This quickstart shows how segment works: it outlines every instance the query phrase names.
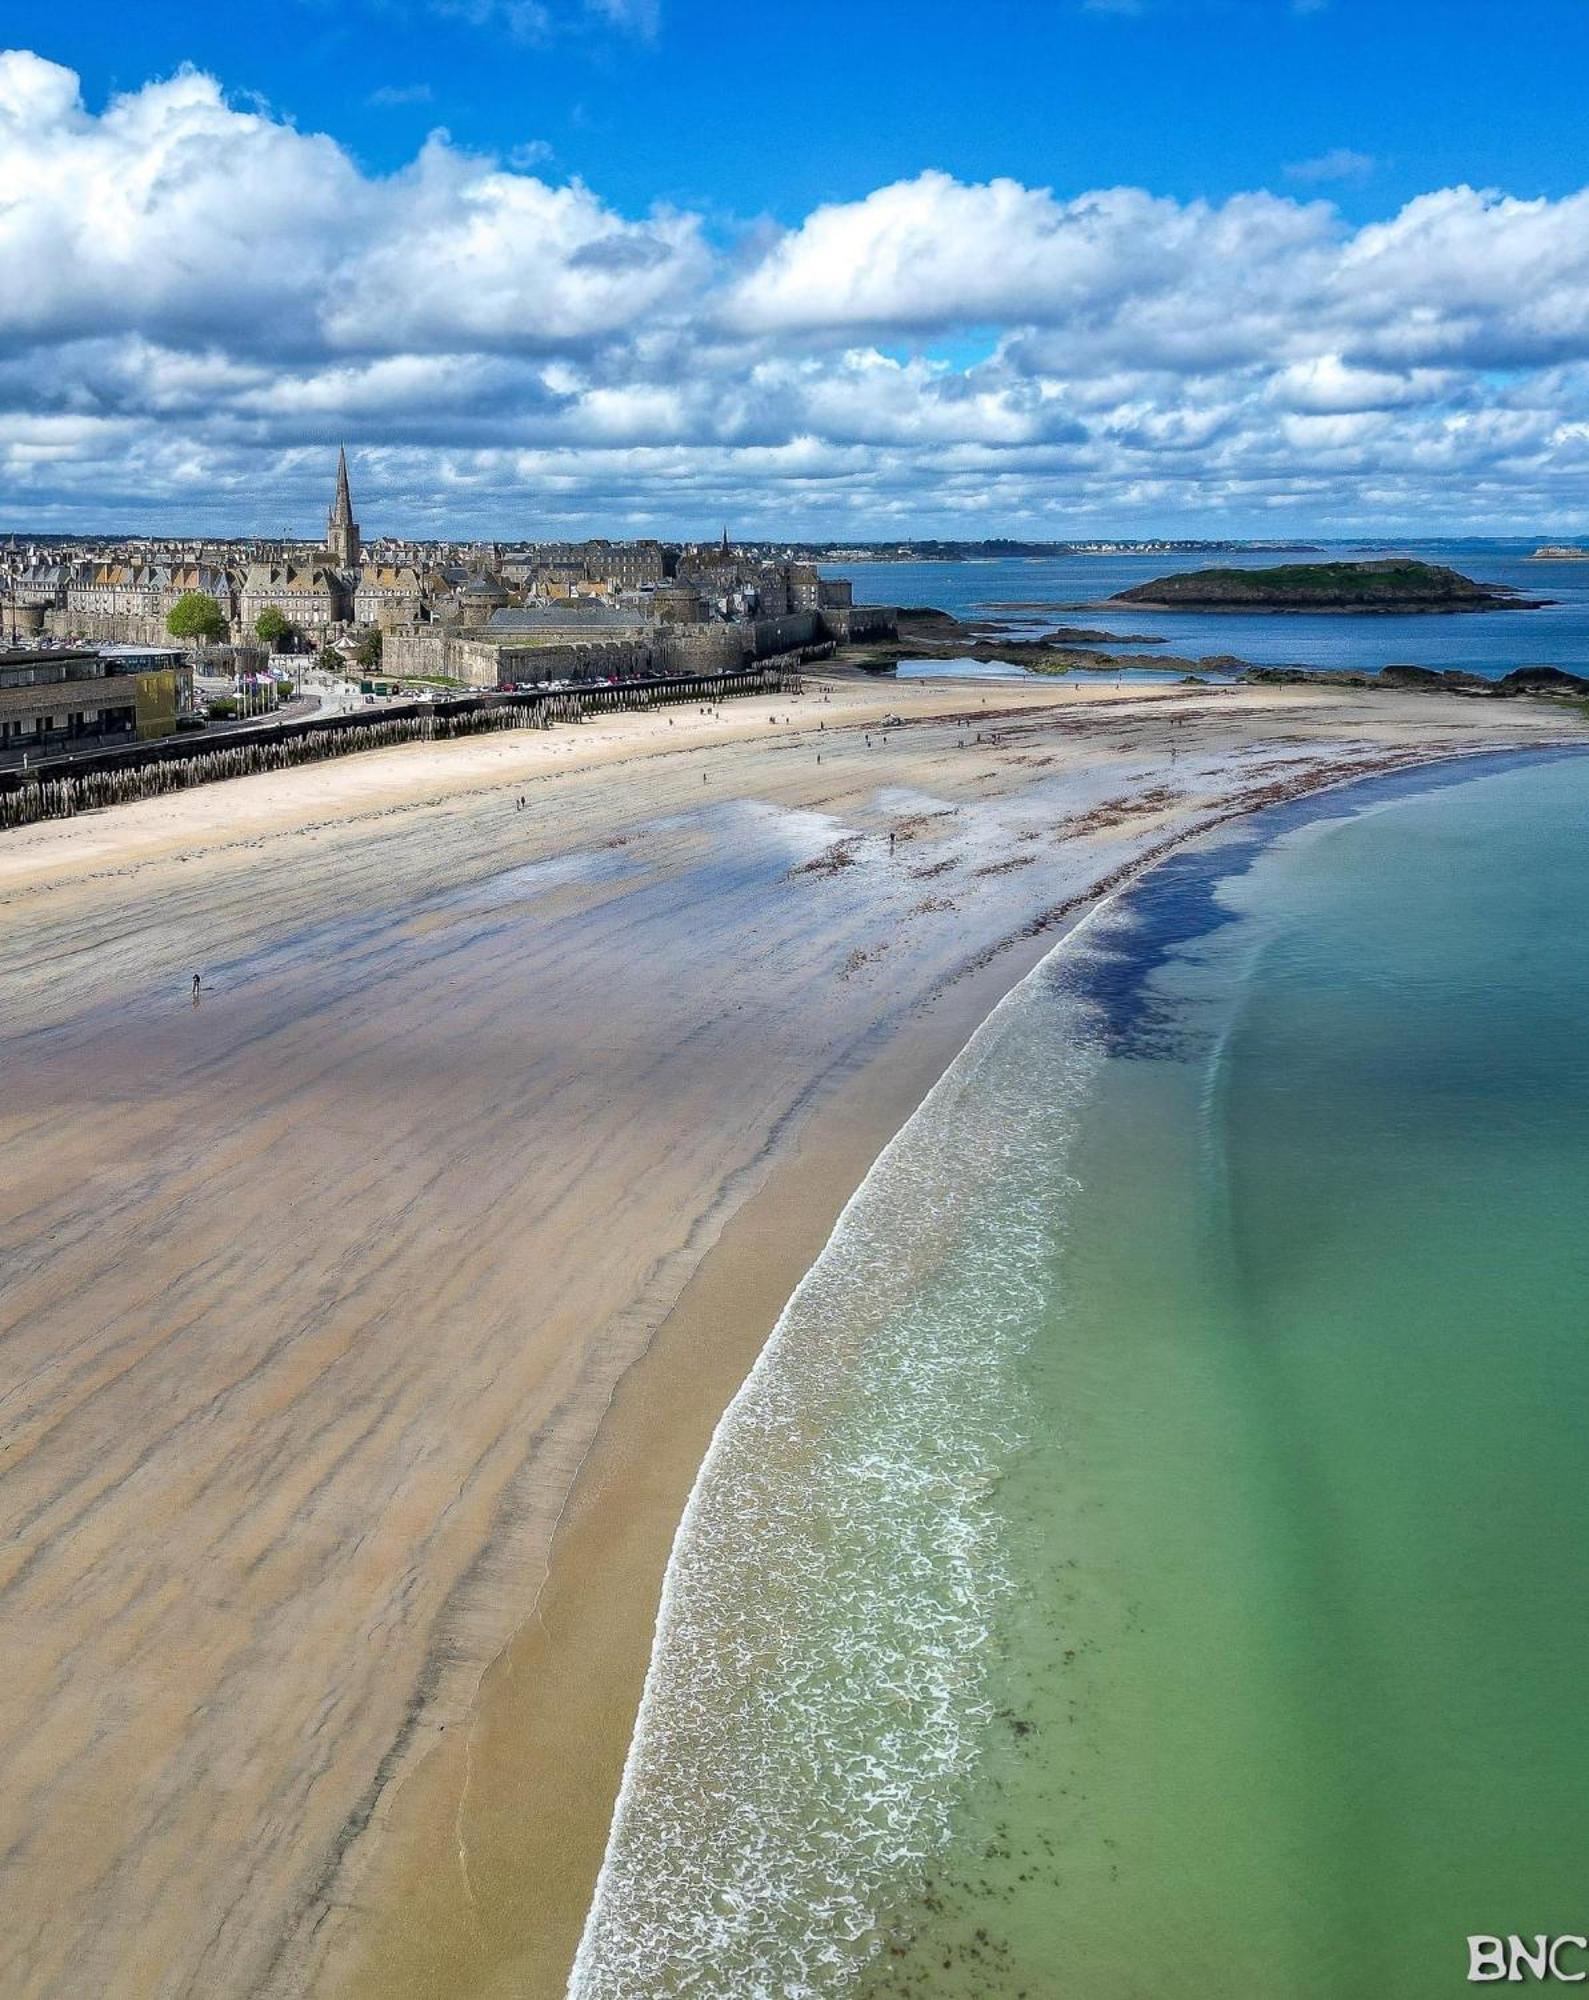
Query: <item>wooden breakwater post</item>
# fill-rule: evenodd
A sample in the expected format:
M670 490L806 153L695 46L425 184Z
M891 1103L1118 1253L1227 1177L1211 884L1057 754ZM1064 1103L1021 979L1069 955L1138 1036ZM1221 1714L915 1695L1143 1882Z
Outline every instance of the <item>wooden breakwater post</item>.
M225 779L282 771L333 757L508 728L550 728L552 719L538 713L483 709L466 717L424 713L384 717L340 727L308 727L271 739L218 744L213 747L183 746L184 754L153 757L106 768L52 768L0 774L0 830L162 796Z
M0 771L0 831L160 796L227 779L283 771L316 761L416 742L445 741L506 729L541 728L580 723L592 715L752 694L801 692L800 665L833 652L830 641L727 673L508 694L458 697L365 719L358 715L268 723L226 741L191 742L180 739L49 760L29 771Z

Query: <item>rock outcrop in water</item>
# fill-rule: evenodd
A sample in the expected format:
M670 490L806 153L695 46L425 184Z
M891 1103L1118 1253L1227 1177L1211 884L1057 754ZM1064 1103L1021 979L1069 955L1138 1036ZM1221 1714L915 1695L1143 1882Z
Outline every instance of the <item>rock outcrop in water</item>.
M1377 672L1354 672L1347 670L1310 669L1298 666L1247 666L1240 676L1246 684L1263 686L1310 685L1329 687L1377 688L1454 693L1490 699L1527 695L1564 695L1589 698L1589 679L1552 666L1518 668L1495 680L1460 669L1439 670L1412 664L1392 664Z
M1538 608L1541 601L1525 599L1508 587L1480 583L1446 566L1398 558L1369 561L1290 564L1260 569L1211 568L1164 577L1119 592L1109 603L1153 608L1215 611L1338 612L1365 614L1443 613Z
M1007 627L991 621L965 622L951 613L932 607L904 607L899 610L896 637L886 641L868 643L851 657L866 672L892 674L901 660L942 658L1013 666L1056 677L1075 672L1105 673L1147 668L1161 672L1239 672L1246 663L1227 654L1194 659L1120 649L1160 646L1163 639L1077 627L1059 627L1023 638L1010 632Z

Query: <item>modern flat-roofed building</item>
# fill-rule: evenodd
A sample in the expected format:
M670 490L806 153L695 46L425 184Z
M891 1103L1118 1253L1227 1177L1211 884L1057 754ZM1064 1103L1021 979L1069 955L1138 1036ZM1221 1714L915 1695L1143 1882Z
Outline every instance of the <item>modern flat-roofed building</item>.
M44 755L64 748L108 746L173 733L178 717L192 708L192 674L177 652L145 647L127 647L98 651L62 649L32 652L0 652L0 754L13 758L20 752Z

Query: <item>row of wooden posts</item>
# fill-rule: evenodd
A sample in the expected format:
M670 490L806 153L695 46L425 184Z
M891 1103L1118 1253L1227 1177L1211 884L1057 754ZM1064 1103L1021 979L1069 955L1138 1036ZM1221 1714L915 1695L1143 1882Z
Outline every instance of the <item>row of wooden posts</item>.
M181 791L220 780L280 771L329 758L417 742L442 741L508 729L548 729L557 724L576 724L596 714L751 694L799 692L799 666L820 649L810 648L797 655L780 656L747 671L664 682L536 691L460 708L449 706L335 726L308 726L293 734L158 755L146 761L111 769L4 774L0 779L0 831Z

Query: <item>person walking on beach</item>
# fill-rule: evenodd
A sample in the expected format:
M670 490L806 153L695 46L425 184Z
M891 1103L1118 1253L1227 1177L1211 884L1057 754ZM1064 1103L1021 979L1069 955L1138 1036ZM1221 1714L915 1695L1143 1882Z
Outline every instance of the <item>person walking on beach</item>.
M192 977L192 998L196 1004L200 996L201 984L201 975L196 971Z

